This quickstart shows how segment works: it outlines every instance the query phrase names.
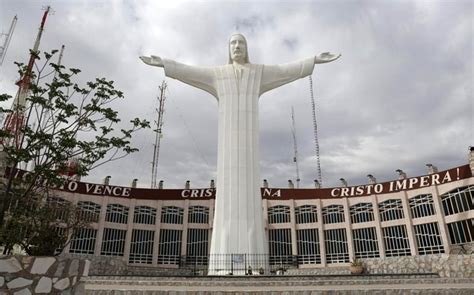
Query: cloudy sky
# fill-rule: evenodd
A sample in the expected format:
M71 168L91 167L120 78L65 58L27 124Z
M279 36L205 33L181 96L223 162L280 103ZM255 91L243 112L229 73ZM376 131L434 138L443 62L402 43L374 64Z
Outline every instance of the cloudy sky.
M344 177L350 185L365 184L367 174L373 174L379 182L397 178L395 170L402 169L410 176L426 174L425 163L432 163L442 170L466 164L468 146L474 145L473 66L473 1L420 1L397 0L377 1L181 1L79 1L48 1L0 0L0 31L7 32L14 14L18 16L18 22L0 73L0 92L15 95L16 89L14 83L18 78L14 61L28 62L28 49L33 46L44 5L50 4L55 12L47 21L40 49L46 51L66 46L62 64L81 69L80 82L105 77L115 81L116 87L125 92L126 100L115 105L124 121L136 117L154 120L158 87L164 79L168 85L163 135L161 143L158 174L168 188L182 187L188 178L193 187L206 187L216 174L217 146L217 102L209 94L166 77L162 69L144 65L137 56L153 54L190 64L211 66L227 63L227 42L230 35L238 31L247 37L251 62L269 64L285 63L328 51L343 54L336 62L316 66L313 75L323 183L324 187L339 186L339 178ZM317 175L309 79L304 78L265 94L260 98L260 121L261 177L268 179L271 187L286 187L288 179L295 179L291 125L291 106L295 111L301 187L311 187ZM99 182L106 175L112 175L111 184L129 185L132 178L138 178L140 187L150 187L154 136L150 129L135 135L133 142L141 151L122 160L101 167L90 174L84 181Z

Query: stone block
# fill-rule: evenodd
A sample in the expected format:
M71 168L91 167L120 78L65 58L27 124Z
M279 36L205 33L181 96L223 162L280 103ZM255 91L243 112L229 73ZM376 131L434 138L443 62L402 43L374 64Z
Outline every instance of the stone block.
M63 279L62 279L58 281L54 284L54 288L55 288L59 290L63 290L69 287L70 285L69 278L65 278Z
M55 273L54 272L54 277L61 277L65 275L63 275L65 267L67 262L66 261L62 261L57 263L57 267Z
M42 277L38 282L34 291L36 292L34 293L50 293L52 288L52 282L51 278L47 277Z
M75 259L73 259L70 264L68 274L69 276L73 276L78 275L79 271L79 260Z
M91 261L89 260L85 260L84 263L84 270L82 275L85 277L87 277L88 276L91 263Z
M0 259L0 273L15 273L22 270L22 266L21 265L16 258L12 257L11 258L5 259Z
M14 279L6 284L9 289L12 289L24 287L30 285L34 281L32 280L26 279L22 277L17 277L19 278Z
M15 295L30 295L32 294L30 290L28 288L24 288L26 289L23 289L12 294Z
M51 257L37 257L34 262L30 272L32 274L45 274L54 263L56 260L55 258Z
M5 278L2 276L0 276L0 287L4 287L3 286L5 282Z

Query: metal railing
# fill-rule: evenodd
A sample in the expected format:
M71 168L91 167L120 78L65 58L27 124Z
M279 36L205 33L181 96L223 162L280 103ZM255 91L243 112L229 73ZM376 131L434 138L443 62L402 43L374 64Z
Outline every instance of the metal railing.
M271 256L267 254L215 254L208 256L181 256L179 267L193 270L192 273L197 276L202 275L282 275L289 269L298 268L298 263L297 256L292 255L278 256Z

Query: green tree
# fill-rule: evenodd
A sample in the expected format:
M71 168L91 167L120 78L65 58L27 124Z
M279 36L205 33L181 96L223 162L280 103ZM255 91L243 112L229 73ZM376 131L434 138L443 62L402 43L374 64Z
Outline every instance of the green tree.
M139 150L131 145L132 134L140 129L149 128L149 122L138 118L131 120L129 126L121 129L119 113L110 106L114 101L124 99L123 93L114 88L114 82L103 78L96 79L81 86L73 81L80 72L79 69L65 67L51 61L57 50L45 54L42 63L39 55L35 55L36 73L28 73L25 65L16 62L20 76L31 80L24 98L26 103L15 104L12 109L0 108L1 112L23 121L16 133L10 129L0 130L1 147L0 158L7 167L5 177L0 184L0 243L10 249L14 243L20 245L30 255L50 255L55 249L64 247L67 242L64 231L71 233L78 228L87 226L78 209L71 205L54 203L54 189L64 184L73 173L77 177L87 175L90 170L104 164L124 157ZM18 168L28 163L33 167L26 173ZM12 97L2 93L0 101L6 101ZM70 165L74 158L74 168Z

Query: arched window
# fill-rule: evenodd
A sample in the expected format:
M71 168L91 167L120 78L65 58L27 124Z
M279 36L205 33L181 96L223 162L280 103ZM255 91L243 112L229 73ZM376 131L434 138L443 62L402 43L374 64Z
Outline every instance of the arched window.
M166 207L162 207L161 216L161 221L162 223L175 224L183 224L183 221L184 209L179 207L171 206L164 206Z
M277 223L286 223L290 222L290 210L289 206L277 205L278 206L269 207L268 210L268 221L270 224Z
M403 209L401 199L390 199L383 202L379 203L379 209L381 221L387 221L392 220L403 219L404 217Z
M374 221L374 218L373 207L372 203L359 203L350 207L350 211L351 221L353 223L360 223Z
M330 205L322 208L323 223L325 224L340 223L345 221L344 214L344 210L342 205Z
M435 214L435 211L433 203L433 198L431 194L422 194L409 199L410 212L413 219L414 218L422 218L420 217L430 216Z
M467 211L474 210L474 186L469 186L467 187L458 188L447 193L441 196L445 216L447 216Z
M314 223L317 222L317 206L313 205L303 205L295 208L295 212L296 222L298 224L310 223Z
M209 209L208 207L200 206L191 206L190 208L189 206L188 219L188 223L196 223L205 224L209 223Z
M107 204L106 218L105 222L109 222L127 224L128 220L128 214L129 208L121 205L119 204L109 204L108 206Z
M97 204L93 202L85 201L78 201L77 206L80 210L80 214L82 219L87 222L98 222L99 220L100 213L101 209L101 205Z
M147 206L136 206L134 209L134 223L145 224L155 224L156 222L156 214L157 210L154 208Z

